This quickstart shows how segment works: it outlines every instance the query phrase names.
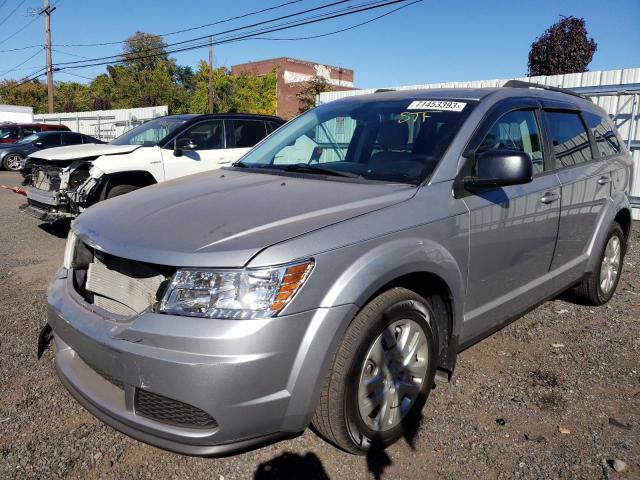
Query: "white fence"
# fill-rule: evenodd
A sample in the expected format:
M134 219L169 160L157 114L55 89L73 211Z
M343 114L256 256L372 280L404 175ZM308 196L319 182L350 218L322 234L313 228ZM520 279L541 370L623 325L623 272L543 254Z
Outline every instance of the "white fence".
M35 122L51 124L62 124L68 126L71 130L93 136L104 141L109 141L147 120L168 114L168 106L158 106L141 108L62 113L40 114L34 116Z
M634 177L632 185L631 194L634 205L634 219L640 220L640 68L623 69L602 71L593 71L581 73L549 76L519 77L513 79L532 82L552 86L573 89L588 96L611 116L625 142L632 150L634 161ZM378 87L396 90L430 89L435 88L467 88L500 87L510 79L491 79L487 80L448 82L391 87ZM317 98L317 104L321 104L346 97L370 93L374 93L376 89L365 89L361 90L339 91L321 93Z

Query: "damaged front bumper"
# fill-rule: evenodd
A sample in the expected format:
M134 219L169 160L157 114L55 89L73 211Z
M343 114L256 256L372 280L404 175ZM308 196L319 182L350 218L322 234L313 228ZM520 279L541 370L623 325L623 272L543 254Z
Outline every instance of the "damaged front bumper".
M52 222L66 218L72 218L76 216L69 211L69 202L68 198L65 194L58 191L52 191L42 190L29 185L25 187L28 202L23 208L24 212L44 222Z
M246 449L305 429L311 419L324 377L334 350L337 331L355 312L355 305L324 308L275 318L255 320L224 320L166 315L146 311L131 318L117 317L89 304L74 290L73 281L62 268L48 291L49 312L48 321L54 331L56 367L61 380L72 395L96 417L127 435L162 448L190 455L215 456Z

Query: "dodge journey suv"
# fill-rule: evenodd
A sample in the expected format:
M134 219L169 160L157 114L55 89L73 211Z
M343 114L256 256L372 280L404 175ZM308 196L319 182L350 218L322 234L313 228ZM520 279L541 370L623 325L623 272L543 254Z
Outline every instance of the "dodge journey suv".
M60 379L75 398L98 418L128 435L157 446L191 455L220 455L303 431L311 422L325 439L350 453L365 453L373 443L391 444L418 418L436 376L452 375L458 353L558 293L573 287L588 304L604 305L615 293L632 224L628 193L631 179L631 157L604 111L582 96L512 81L502 88L390 91L347 98L315 108L277 130L231 166L195 176L169 181L94 205L73 222L62 266L48 291L49 317L41 335L40 352L54 332L56 364Z

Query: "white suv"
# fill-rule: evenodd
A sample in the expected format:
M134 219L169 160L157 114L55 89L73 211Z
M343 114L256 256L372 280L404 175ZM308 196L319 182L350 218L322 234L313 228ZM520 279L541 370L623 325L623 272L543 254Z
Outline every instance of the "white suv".
M109 144L97 145L90 144L48 149L35 153L28 158L23 172L28 202L24 211L37 218L51 222L60 219L75 217L91 205L99 201L121 195L152 184L221 167L238 159L257 143L285 122L279 117L243 114L213 114L209 115L177 115L161 117L147 122L117 138Z

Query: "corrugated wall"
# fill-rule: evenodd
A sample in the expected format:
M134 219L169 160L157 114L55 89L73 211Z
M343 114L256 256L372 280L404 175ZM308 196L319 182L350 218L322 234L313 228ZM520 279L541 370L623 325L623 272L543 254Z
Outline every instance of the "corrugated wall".
M519 77L514 79L565 88L588 87L606 85L615 85L636 84L640 83L640 67L614 70L602 71L593 71L581 73L549 76ZM636 110L635 127L630 131L633 95L622 96L591 96L592 100L607 111L613 117L616 113L615 123L623 139L640 142L640 106ZM388 88L396 90L428 89L435 88L466 88L499 87L511 79L490 79L486 80L449 82L399 86L382 86L378 88ZM318 97L318 105L342 98L375 92L376 88L359 90L329 92L321 93ZM633 152L634 164L634 177L631 194L634 197L640 197L640 149L636 148ZM640 208L634 208L634 218L640 221Z
M76 112L45 114L34 115L34 121L43 123L56 124L62 124L68 126L71 130L93 136L105 141L109 141L147 120L168 114L168 106L159 106L141 108Z

